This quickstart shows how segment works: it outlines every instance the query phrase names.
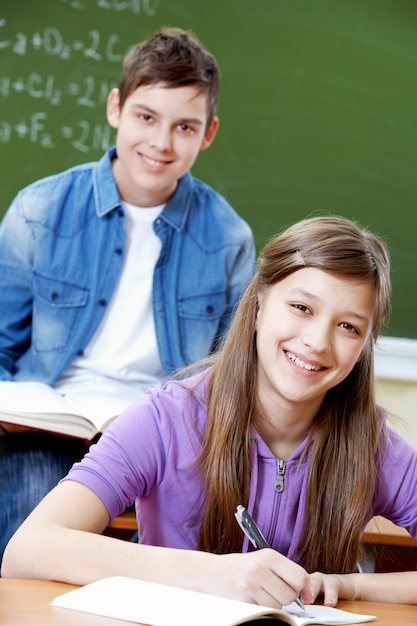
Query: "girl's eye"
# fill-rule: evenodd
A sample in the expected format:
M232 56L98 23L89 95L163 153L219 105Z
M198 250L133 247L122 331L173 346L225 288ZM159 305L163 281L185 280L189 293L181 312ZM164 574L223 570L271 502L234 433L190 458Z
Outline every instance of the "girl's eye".
M297 310L307 313L311 313L311 311L307 306L302 304L297 303L295 304L290 305Z
M139 116L139 118L146 122L151 121L153 119L151 115L150 114L142 113Z
M341 323L340 326L345 329L349 332L353 334L360 334L357 328L352 325L348 323Z

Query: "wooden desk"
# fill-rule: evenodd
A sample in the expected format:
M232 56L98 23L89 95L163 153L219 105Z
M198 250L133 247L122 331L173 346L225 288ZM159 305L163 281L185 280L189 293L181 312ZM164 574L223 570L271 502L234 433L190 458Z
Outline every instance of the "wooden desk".
M109 528L119 530L124 530L133 531L137 530L136 516L134 511L126 511L114 519L109 526Z
M382 517L374 517L368 524L363 535L362 540L365 543L384 545L392 545L413 547L417 547L417 540L410 535L406 529L397 526L390 521Z
M390 521L382 517L375 517L367 524L362 540L365 543L382 545L396 545L413 547L417 547L417 540L412 537L406 530L397 526ZM127 511L115 518L109 526L109 532L118 531L132 533L137 530L136 517L134 511Z
M417 565L417 540L412 537L405 529L397 526L390 521L382 517L375 517L368 524L363 535L362 540L365 549L363 563L365 571L374 571L378 572L414 570Z
M362 540L365 549L363 558L361 563L365 571L375 572L414 570L417 566L417 541L404 529L397 526L383 517L375 517L368 524L363 535ZM134 533L137 529L135 513L129 510L114 519L104 533L124 540L137 540Z
M75 586L57 582L24 580L0 578L0 624L7 626L121 626L133 623L50 606L51 600L56 596L71 590ZM377 621L368 623L377 626L417 626L417 606L367 602L340 601L338 608L363 614L377 615Z
M375 572L414 570L417 566L417 541L404 529L397 526L383 517L375 517L367 525L362 539L365 549L361 564L365 571ZM131 511L127 511L115 519L104 533L118 538L128 540L137 540L134 533L137 529L135 513Z
M50 606L50 602L56 596L76 588L75 586L57 582L0 578L0 624L6 626L121 626L133 623L76 611L72 611Z

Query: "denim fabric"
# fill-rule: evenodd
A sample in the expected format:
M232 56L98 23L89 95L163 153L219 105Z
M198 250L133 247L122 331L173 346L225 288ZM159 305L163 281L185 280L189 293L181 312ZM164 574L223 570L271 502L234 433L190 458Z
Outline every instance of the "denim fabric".
M39 502L57 483L69 470L74 462L80 459L87 450L87 446L82 441L72 440L47 434L27 432L29 433L0 436L0 561L8 540L25 518Z
M89 343L104 316L122 270L126 244L125 217L112 171L111 160L118 157L112 147L98 162L84 164L35 182L19 192L0 225L0 380L38 380L52 385ZM179 182L175 192L153 226L162 243L162 250L154 271L153 292L153 310L161 365L167 374L207 355L226 331L232 313L241 293L255 270L255 249L251 230L221 195L188 173ZM57 439L49 441L47 450L32 432L33 444L31 448L20 449L17 435L6 435L3 440L14 452L0 452L0 540L4 543L46 492L67 472L74 459L72 454L57 448ZM140 294L132 293L132 306Z
M117 156L113 147L96 163L85 164L33 183L18 194L0 225L0 379L37 380L52 384L90 341L104 315L122 269L126 243L125 218L111 168L111 160ZM249 227L220 195L188 173L179 181L176 191L154 223L154 229L162 243L162 250L155 268L153 286L153 309L160 360L164 371L169 373L207 355L228 327L231 315L242 291L253 274L255 255L253 237ZM139 295L132 292L132 306Z

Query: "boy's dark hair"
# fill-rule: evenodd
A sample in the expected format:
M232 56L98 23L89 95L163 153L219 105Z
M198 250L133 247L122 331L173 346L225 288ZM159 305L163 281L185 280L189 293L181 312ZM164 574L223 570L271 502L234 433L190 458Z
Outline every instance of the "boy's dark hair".
M211 123L216 113L220 82L220 75L217 63L213 55L206 50L193 33L177 28L162 28L157 31L148 39L132 47L124 59L122 74L119 87L120 97L120 107L122 108L128 96L141 85L164 83L169 88L189 86L195 86L199 91L207 95L208 113L207 127Z

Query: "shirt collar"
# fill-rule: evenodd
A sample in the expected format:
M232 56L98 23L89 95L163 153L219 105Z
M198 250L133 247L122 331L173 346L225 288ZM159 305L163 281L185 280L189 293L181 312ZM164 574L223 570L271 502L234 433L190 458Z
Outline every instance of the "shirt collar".
M193 178L188 171L178 182L177 187L174 193L168 201L160 216L163 220L176 230L180 232L184 230L192 204Z
M117 188L112 169L112 160L117 157L116 148L111 146L98 162L93 174L93 187L96 204L96 211L98 216L102 217L111 211L121 206L121 200Z
M112 169L112 160L118 157L115 146L109 148L99 161L93 175L93 185L96 202L96 208L97 214L100 218L113 210L121 207L121 200L117 188ZM160 216L164 221L177 231L181 232L185 227L191 207L192 194L193 188L193 178L188 171L178 182L177 187L174 193L168 201Z

